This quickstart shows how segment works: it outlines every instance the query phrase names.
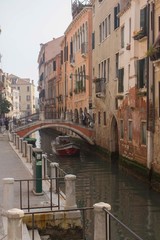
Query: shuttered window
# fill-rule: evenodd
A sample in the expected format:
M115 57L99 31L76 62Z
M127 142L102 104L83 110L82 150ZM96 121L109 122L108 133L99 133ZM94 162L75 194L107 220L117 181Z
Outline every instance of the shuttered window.
M146 86L147 72L147 66L146 68L147 64L147 60L145 57L144 59L138 60L137 65L137 84L138 88L144 88Z
M118 93L122 93L124 90L124 68L120 69L119 68L118 75Z

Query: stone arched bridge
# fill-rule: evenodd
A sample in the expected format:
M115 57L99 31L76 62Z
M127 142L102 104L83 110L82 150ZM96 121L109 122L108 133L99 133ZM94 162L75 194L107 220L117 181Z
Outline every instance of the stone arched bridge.
M48 120L40 121L40 120L30 123L26 125L20 126L13 130L21 137L25 137L29 135L34 132L44 128L60 128L67 129L75 133L83 139L85 140L92 145L94 145L95 144L94 139L95 139L94 134L95 136L94 129L87 127L86 127L82 125L76 124L72 122L62 121L55 119L57 120Z

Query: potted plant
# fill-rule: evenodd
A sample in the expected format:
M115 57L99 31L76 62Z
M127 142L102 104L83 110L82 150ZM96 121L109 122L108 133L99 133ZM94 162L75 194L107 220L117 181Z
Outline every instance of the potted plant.
M153 45L150 45L150 46L147 51L146 54L149 58L150 56L150 60L153 61L154 61L160 58L160 47L157 47Z

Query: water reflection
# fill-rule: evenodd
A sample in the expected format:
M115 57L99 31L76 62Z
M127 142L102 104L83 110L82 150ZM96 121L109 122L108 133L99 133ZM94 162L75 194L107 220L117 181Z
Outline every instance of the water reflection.
M118 164L117 158L113 163L108 159L96 154L90 146L83 142L81 144L81 153L80 157L58 157L52 154L50 142L56 137L58 132L50 130L41 132L40 140L38 143L45 153L46 152L51 160L58 163L63 170L68 173L77 175L76 186L77 202L78 206L93 206L94 203L103 202L111 204L112 208L112 213L139 235L143 240L159 240L160 236L160 230L159 226L160 218L160 194L148 188L148 187L145 183L141 182L134 177L129 175L127 171L123 170ZM120 227L116 227L114 232L112 232L112 239L118 240L118 239L134 239L129 236L125 238L124 233ZM112 221L113 226L117 224ZM38 140L38 132L37 135Z

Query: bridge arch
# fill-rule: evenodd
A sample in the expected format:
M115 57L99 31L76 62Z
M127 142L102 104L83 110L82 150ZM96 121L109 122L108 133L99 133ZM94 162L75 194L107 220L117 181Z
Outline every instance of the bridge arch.
M23 129L21 126L21 129L17 129L16 132L20 137L25 137L31 134L36 131L41 130L39 129L52 128L61 128L70 130L75 133L80 137L86 141L90 144L93 145L95 144L94 139L94 133L93 129L85 128L83 126L79 125L75 125L71 123L50 123L40 122L42 123L30 124L28 125L23 127Z

